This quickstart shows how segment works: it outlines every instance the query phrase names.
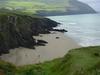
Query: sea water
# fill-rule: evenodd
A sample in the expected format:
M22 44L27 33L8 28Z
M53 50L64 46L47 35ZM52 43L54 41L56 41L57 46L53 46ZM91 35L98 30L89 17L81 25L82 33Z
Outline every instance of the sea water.
M58 22L62 24L56 28L61 28L62 29L63 28L69 31L65 33L65 35L71 37L82 46L95 46L100 45L100 14L83 14L79 15L71 15L57 16L51 16L47 17Z

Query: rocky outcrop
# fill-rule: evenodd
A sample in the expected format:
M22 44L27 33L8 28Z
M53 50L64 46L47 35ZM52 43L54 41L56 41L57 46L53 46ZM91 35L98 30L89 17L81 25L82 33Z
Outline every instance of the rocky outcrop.
M65 32L69 32L67 30L63 29L54 29L51 31L56 31L64 33Z
M36 39L32 37L35 36L36 36L40 34L45 34L50 33L51 29L52 31L54 26L55 28L58 24L58 23L49 19L45 18L38 17L34 17L23 15L14 14L10 13L6 13L8 14L0 14L0 55L4 53L8 53L9 51L9 49L11 49L19 47L34 48L34 45L37 45ZM39 40L38 41L38 42L41 46L41 41L43 44L43 42L47 43L45 41Z

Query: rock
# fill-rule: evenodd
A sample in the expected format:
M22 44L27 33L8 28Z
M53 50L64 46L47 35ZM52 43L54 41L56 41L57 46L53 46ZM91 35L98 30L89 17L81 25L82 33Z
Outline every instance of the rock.
M56 39L59 39L61 37L56 37Z
M36 40L36 46L44 46L49 42L47 42L43 40Z
M49 43L43 40L37 40L37 42L42 43Z
M63 29L54 29L51 31L56 31L64 33L65 32L69 32L67 30Z
M3 13L5 14L0 13L0 55L4 53L8 53L9 52L9 48L10 49L21 47L31 48L35 48L34 46L37 44L34 38L33 37L33 36L41 34L46 34L50 33L50 31L54 28L52 27L56 27L59 23L58 23L47 18L37 17L33 17L25 15L22 15L10 13ZM48 43L46 41L38 40L38 45L44 45L42 46L46 45L43 43ZM40 43L41 41L42 43Z
M45 46L45 44L43 43L38 42L36 45L37 46Z

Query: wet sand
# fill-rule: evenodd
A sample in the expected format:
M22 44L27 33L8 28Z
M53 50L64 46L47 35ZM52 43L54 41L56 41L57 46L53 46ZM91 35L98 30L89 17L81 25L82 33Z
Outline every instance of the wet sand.
M48 42L49 43L45 45L47 46L36 46L36 49L34 49L22 48L22 47L10 50L10 53L9 54L5 54L1 56L1 59L5 61L10 62L18 66L23 65L33 64L42 62L47 61L48 61L52 60L56 58L62 57L71 49L78 48L82 47L81 46L77 44L74 40L70 38L65 36L63 33L57 32L52 32L52 34L42 34L39 36L34 37L37 39L44 40Z

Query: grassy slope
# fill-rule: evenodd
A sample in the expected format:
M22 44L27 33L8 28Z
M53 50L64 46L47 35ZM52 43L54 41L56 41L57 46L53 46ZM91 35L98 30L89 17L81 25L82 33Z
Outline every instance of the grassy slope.
M3 71L6 73L10 73L5 75L100 75L100 46L95 46L97 47L91 47L76 49L69 51L69 53L62 58L57 59L47 62L41 64L31 65L24 66L20 67L15 67L12 65L8 63L0 62L0 67L3 73ZM15 73L15 74L12 73L16 72Z
M51 3L51 0L46 0L48 1L44 0L33 0L29 1L25 0L20 0L20 2L17 0L9 0L5 2L3 1L0 2L0 7L3 8L1 7L6 7L7 9L11 9L16 10L16 8L18 12L19 11L30 13L36 13L37 10L41 10L52 11L65 11L66 9L67 4L68 6L68 0L64 0L59 2L59 0L57 1L52 1Z

